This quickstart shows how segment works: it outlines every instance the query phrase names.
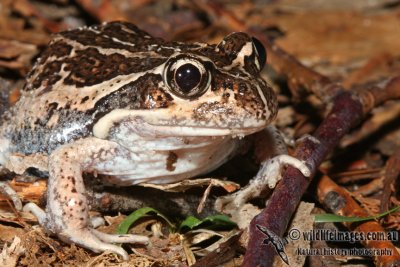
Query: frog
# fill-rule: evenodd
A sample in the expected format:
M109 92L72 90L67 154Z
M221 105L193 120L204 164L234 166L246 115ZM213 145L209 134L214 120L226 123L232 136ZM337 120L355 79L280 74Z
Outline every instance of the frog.
M43 228L63 241L76 244L95 252L111 251L128 260L127 251L114 243L129 243L148 244L149 237L128 234L124 235L107 234L94 229L89 216L89 208L85 193L83 174L100 174L103 182L117 186L129 186L144 183L167 184L198 176L214 170L234 156L248 136L268 128L276 116L278 109L276 93L260 74L266 62L266 52L260 41L242 32L231 33L215 44L168 41L152 36L129 22L115 21L68 30L55 34L47 47L36 61L28 75L19 100L2 115L0 121L0 165L18 174L22 174L31 169L48 174L47 203L45 211L33 203L26 204L24 210L34 214ZM261 169L270 169L277 173L286 164L294 166L308 176L308 169L304 162L286 155L266 162ZM239 205L250 195L248 186L243 195L235 195ZM267 182L272 187L276 184L278 173ZM250 191L260 187L260 176L252 187Z

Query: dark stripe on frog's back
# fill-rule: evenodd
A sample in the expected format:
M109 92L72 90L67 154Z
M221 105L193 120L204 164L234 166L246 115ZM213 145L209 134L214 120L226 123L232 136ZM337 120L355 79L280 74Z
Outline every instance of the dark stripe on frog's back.
M61 58L70 55L73 50L72 46L62 41L56 41L50 43L52 49L46 48L43 52L38 59L33 68L28 74L26 78L27 81L24 86L23 91L28 91L36 89L41 85L43 80L47 77L45 88L51 86L58 81L62 77L58 74L61 69L62 60L55 60L51 61L44 65L43 65L50 57ZM32 81L32 77L37 73L39 73L38 77Z
M152 74L146 74L138 79L119 88L119 89L97 101L94 107L84 112L71 109L60 108L54 103L50 103L47 116L35 121L35 128L29 127L33 118L26 118L23 126L15 130L11 137L15 152L26 154L30 154L38 152L50 153L60 145L82 138L92 135L92 127L101 117L115 109L142 109L163 108L172 104L172 98L170 94L157 87L162 78L160 75ZM51 128L45 127L53 114L59 115L59 120L56 126ZM75 130L67 133L63 130L75 128ZM18 110L14 110L14 114L18 114Z
M202 47L198 44L183 43L166 41L157 37L153 37L133 24L126 22L110 22L105 24L91 26L90 28L77 29L60 33L63 37L77 42L83 45L90 47L95 45L104 48L111 48L124 50L133 54L139 52L152 51L163 57L168 57L176 52L176 48L180 48L184 50L190 50Z
M77 51L75 57L67 60L64 70L69 72L68 76L64 79L64 84L76 86L78 88L95 85L112 79L118 76L147 71L161 65L165 60L165 58L154 58L150 57L144 58L128 58L121 54L115 53L108 55L101 54L96 48L87 48L89 49Z
M105 55L99 52L98 49L90 47L84 50L79 50L75 51L76 56L61 60L56 60L48 62L41 68L35 70L41 73L32 81L26 83L31 85L24 90L36 89L42 87L41 94L54 90L53 85L62 78L60 74L62 64L64 64L63 71L68 73L64 79L63 84L72 85L78 88L95 85L114 78L120 75L124 75L146 71L151 69L163 63L165 58L150 57L144 58L131 58L118 53L114 53L109 55Z
M35 90L41 87L42 94L52 90L54 84L63 78L60 74L62 64L65 64L63 70L69 72L63 83L70 85L74 85L78 88L98 84L120 75L146 71L161 64L171 55L175 52L176 43L167 43L161 39L152 37L132 24L126 23L117 23L113 22L86 28L77 29L59 33L49 45L47 49L43 52L35 67L28 75L25 91ZM102 54L99 49L119 49L119 51L110 55ZM142 52L149 52L153 50L153 53L147 57L135 57L135 53ZM84 46L72 46L73 42L79 43ZM136 34L123 30L124 27ZM196 45L191 45L187 47L196 47ZM75 56L71 56L73 52Z
M105 24L92 26L88 28L77 29L63 32L60 33L61 36L78 42L86 46L91 46L95 45L104 48L110 48L126 50L132 53L147 51L149 46L162 45L166 42L159 38L155 38L149 35L132 24L121 22L112 22ZM174 52L174 49L163 49L163 47L159 47L161 50L161 54L167 53L167 56ZM124 31L123 27L127 27L128 31Z

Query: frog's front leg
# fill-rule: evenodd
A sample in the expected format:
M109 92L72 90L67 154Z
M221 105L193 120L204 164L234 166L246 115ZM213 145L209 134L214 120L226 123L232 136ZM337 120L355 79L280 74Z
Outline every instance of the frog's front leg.
M87 200L85 194L85 189L82 177L82 172L87 172L96 171L95 167L97 163L106 162L114 157L118 150L117 145L115 143L95 138L82 139L71 144L61 146L52 153L49 158L49 174L47 204L45 213L36 206L29 203L24 209L35 214L38 218L40 224L47 230L55 234L62 240L68 243L75 243L96 252L100 252L108 250L121 255L124 259L128 258L126 251L120 247L109 243L140 243L144 244L148 242L148 238L143 236L127 235L113 235L102 233L92 228L89 220Z
M267 141L267 145L269 152L269 157L262 162L260 169L255 177L249 181L248 185L237 192L227 196L221 197L216 201L215 206L216 210L229 212L234 211L241 207L249 200L260 196L267 186L273 189L282 176L282 169L284 165L289 165L299 170L304 176L308 177L312 174L308 166L302 161L287 154L287 147L279 131L274 126L268 126L262 133Z

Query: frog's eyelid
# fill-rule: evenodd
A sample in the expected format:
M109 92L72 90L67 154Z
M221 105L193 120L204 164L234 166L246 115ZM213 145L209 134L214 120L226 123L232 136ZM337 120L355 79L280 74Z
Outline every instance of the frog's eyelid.
M193 65L197 67L203 75L206 71L205 65L197 60L190 58L183 58L177 60L173 63L171 64L170 69L171 70L175 70L182 66L183 65L188 64L188 63Z

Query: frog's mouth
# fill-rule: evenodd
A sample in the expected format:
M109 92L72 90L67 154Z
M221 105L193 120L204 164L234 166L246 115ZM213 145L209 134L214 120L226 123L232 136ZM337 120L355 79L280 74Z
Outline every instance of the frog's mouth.
M154 110L155 111L145 110L114 110L99 119L93 128L93 135L103 139L107 138L112 130L121 126L128 131L144 137L157 137L198 136L227 136L242 137L259 131L263 129L268 125L269 121L263 120L257 120L253 118L249 118L242 120L238 120L227 122L226 121L219 124L207 123L201 124L183 116L179 118L167 116L165 112Z
M218 128L195 126L181 126L159 125L155 125L144 123L139 126L141 129L141 134L136 131L134 132L140 135L143 134L143 136L149 136L149 134L156 136L194 136L198 137L207 136L226 136L243 137L250 134L257 132L263 129L264 127L238 128Z

